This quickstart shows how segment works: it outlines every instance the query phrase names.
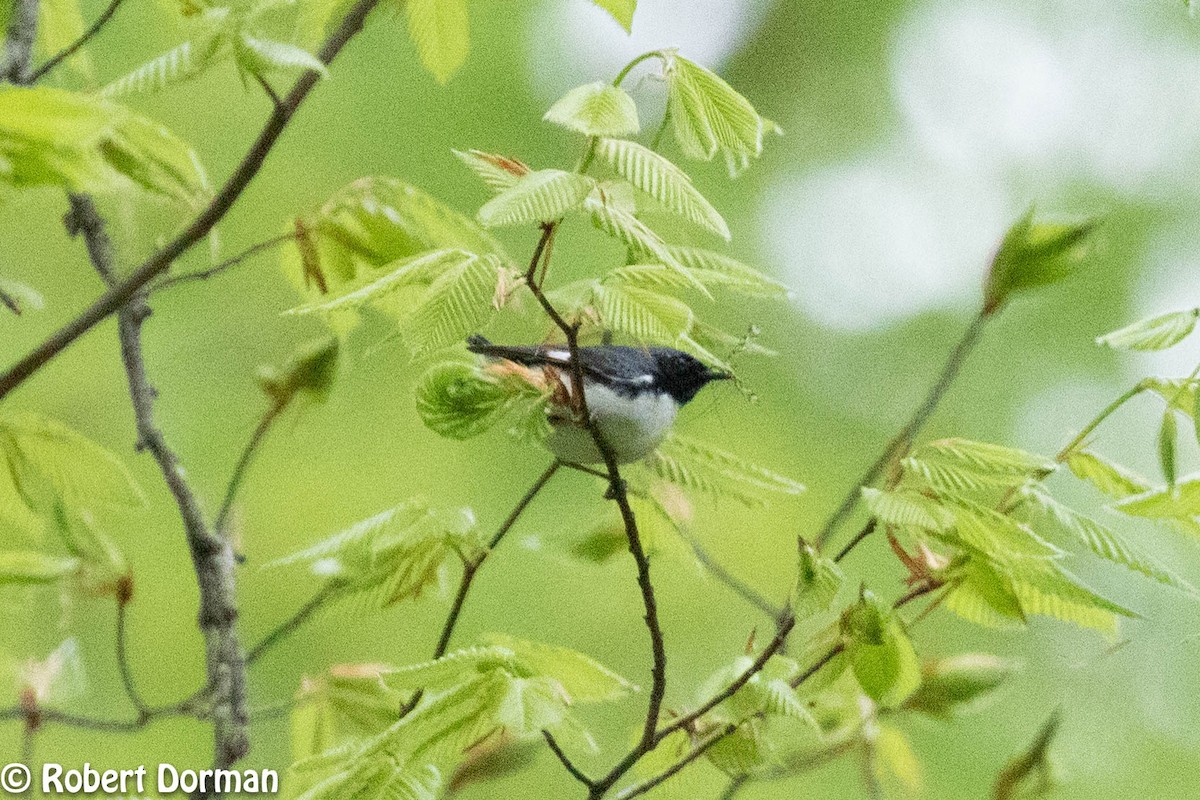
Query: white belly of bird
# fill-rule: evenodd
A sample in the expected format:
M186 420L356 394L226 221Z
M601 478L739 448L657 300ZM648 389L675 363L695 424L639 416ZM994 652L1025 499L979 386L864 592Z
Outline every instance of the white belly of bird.
M666 437L677 414L678 406L670 396L664 393L647 392L634 397L627 397L589 380L584 386L590 415L599 432L620 463L628 463L640 460L650 454ZM589 464L601 463L604 459L587 428L564 421L554 425L546 441L547 447L561 460L574 463Z

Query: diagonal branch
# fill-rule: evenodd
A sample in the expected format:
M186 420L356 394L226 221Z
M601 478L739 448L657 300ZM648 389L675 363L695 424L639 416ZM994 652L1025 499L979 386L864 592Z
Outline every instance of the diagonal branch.
M81 34L78 38L62 50L54 55L45 63L30 74L27 79L27 84L34 84L86 45L112 18L124 0L111 0L111 2L86 31Z
M105 294L21 359L0 377L0 398L4 397L101 321L129 302L151 281L166 271L176 259L205 237L228 212L261 168L290 121L317 83L320 74L308 69L297 80L280 105L274 108L257 138L219 192L181 233L151 256L129 276L111 286ZM380 0L357 0L339 25L330 35L318 53L319 60L328 66L362 27L367 16ZM22 0L21 4L28 4L32 0Z
M207 680L213 703L215 768L226 768L241 759L249 748L244 656L234 628L237 616L234 585L235 558L228 541L208 528L198 499L187 480L184 469L156 422L154 404L157 395L147 376L142 344L142 325L151 312L140 290L129 303L121 307L118 316L118 334L138 436L138 449L149 451L156 461L181 517L200 593L199 626L205 642ZM117 285L114 252L103 220L89 195L70 195L71 210L66 219L70 232L82 236L95 269L109 286Z
M903 428L888 442L883 451L848 492L836 510L825 523L815 540L816 550L822 550L841 524L855 508L861 496L861 488L875 483L892 464L904 453L935 411L957 377L965 361L977 344L988 322L994 313L986 310L976 316L950 354L937 380ZM848 552L842 552L838 558L844 557Z

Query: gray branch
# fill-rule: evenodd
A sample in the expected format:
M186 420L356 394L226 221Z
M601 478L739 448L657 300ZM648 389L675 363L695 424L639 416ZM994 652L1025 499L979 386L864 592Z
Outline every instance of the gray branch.
M36 37L39 9L37 0L12 0L11 19L6 33L5 58L0 78L19 85L26 83L30 75L34 42Z
M230 543L210 529L176 454L168 445L156 421L154 407L156 393L147 376L142 345L142 325L150 313L143 288L118 311L118 333L138 434L138 449L151 452L179 509L200 593L199 626L205 642L206 668L214 725L214 762L217 768L226 768L241 759L249 748L244 655L236 634L235 559ZM83 237L92 264L109 287L118 283L113 250L103 219L89 195L71 194L71 210L66 219L69 232Z

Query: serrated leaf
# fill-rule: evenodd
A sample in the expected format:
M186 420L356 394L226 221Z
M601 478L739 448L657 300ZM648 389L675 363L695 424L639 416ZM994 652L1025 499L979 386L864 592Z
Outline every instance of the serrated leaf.
M830 559L819 556L813 548L806 543L801 543L796 593L792 606L796 619L802 621L827 611L833 602L845 581L844 574L838 565Z
M544 120L588 136L597 137L620 137L634 135L641 130L636 106L632 98L621 88L608 83L598 82L575 87L553 104L544 116Z
M1067 465L1077 477L1090 483L1103 493L1118 500L1150 490L1150 486L1145 480L1131 471L1091 451L1084 450L1072 452L1067 461Z
M666 209L703 228L725 239L730 240L730 230L721 215L694 186L689 176L663 156L637 143L619 139L601 138L597 145L597 152L614 172L657 201Z
M454 154L490 188L497 193L508 190L517 184L519 180L531 172L530 168L519 160L475 150L465 151L453 150Z
M693 287L711 300L711 294L705 286L691 274L691 270L676 258L661 237L636 217L609 200L606 192L598 191L589 195L584 201L584 205L597 228L620 241L636 253L647 255L676 272Z
M1100 557L1121 565L1164 584L1193 594L1197 592L1189 583L1144 555L1137 553L1119 533L1084 515L1062 504L1043 491L1030 489L1024 494L1041 513L1054 522L1058 528L1084 544L1094 553Z
M423 375L416 388L416 402L418 413L425 425L438 434L449 438L462 440L476 436L493 427L511 411L525 401L533 401L525 411L530 414L544 414L543 393L531 384L523 381L503 382L481 374L475 367L458 362L446 362L432 367Z
M1154 519L1188 519L1200 515L1200 476L1178 482L1175 487L1165 487L1125 498L1113 506L1118 510L1129 515Z
M467 7L465 0L408 0L405 4L410 36L416 46L422 63L440 84L446 84L466 61L470 40Z
M1018 670L1019 665L1015 662L984 653L968 653L926 662L923 667L921 687L906 701L906 707L939 719L952 719L957 713L973 711L979 707L980 701L993 693Z
M0 555L0 586L7 585L50 584L56 583L74 574L80 568L80 559L57 557L34 551L2 551Z
M410 317L402 323L405 335L417 356L426 356L442 348L460 343L471 333L480 329L497 309L496 300L498 292L504 281L504 267L498 258L492 255L472 256L449 268L433 282L419 299Z
M1095 592L1074 575L1056 562L1040 561L1023 565L1019 571L1011 568L1008 572L1014 591L1020 600L1022 608L1027 615L1050 616L1109 634L1115 634L1117 616L1139 618L1138 614Z
M499 193L485 204L478 212L479 222L488 227L536 223L548 223L558 220L568 212L579 207L595 186L594 180L576 173L553 169L534 171L521 178L511 187Z
M769 126L748 101L714 73L674 53L669 53L663 68L668 81L668 112L675 137L684 153L693 158L710 161L718 151L724 154L731 175L735 176L749 166L750 160L761 156L764 134Z
M1097 338L1096 344L1124 350L1158 351L1173 347L1193 332L1200 317L1200 308L1183 311L1178 311L1142 320Z
M162 126L123 107L97 97L48 88L7 87L0 89L0 180L19 187L53 185L76 191L105 192L129 188L131 184L161 194L193 203L207 195L206 181L192 150Z
M284 42L274 41L244 33L240 36L237 60L240 67L255 75L264 75L273 71L286 70L312 70L324 77L328 77L328 67L315 56L301 47Z
M872 515L885 525L922 528L941 533L948 532L954 525L955 517L954 512L935 500L913 491L884 491L869 487L863 487L861 491L865 502Z
M658 449L646 462L649 469L664 479L685 487L719 496L730 496L752 504L761 504L767 494L798 495L806 489L803 485L787 477L741 458L732 453L672 432Z
M1018 597L1009 579L1001 574L981 557L973 557L956 571L954 586L944 600L947 608L967 621L993 628L1002 628L1025 623L1026 619Z
M846 648L853 673L865 693L881 706L889 708L899 705L919 687L921 679L920 665L910 640L900 621L880 604L870 593L864 593L858 604L852 607L843 618L843 630L847 638Z
M592 0L593 3L606 11L625 29L627 33L631 32L631 27L637 4L637 0Z
M929 442L918 448L911 457L926 463L937 464L986 476L1009 477L1019 480L1042 477L1055 469L1057 464L1052 460L1017 449L994 444L955 438Z
M396 719L404 697L386 687L380 678L380 668L376 665L342 665L331 668L327 674L315 679L305 679L291 715L292 756L297 761L314 757L350 742L357 742L386 728Z
M1003 564L1011 564L1029 559L1052 559L1062 556L1062 551L1036 534L1030 527L996 510L961 499L954 501L953 511L955 523L954 533L957 538L970 547Z
M102 87L99 92L102 97L113 98L123 98L135 95L155 93L169 87L181 84L198 76L222 61L231 50L227 33L224 29L229 9L213 9L205 13L206 29L195 38L184 42L139 66L123 76Z
M560 684L571 702L586 703L602 702L616 699L638 690L636 686L595 660L577 651L568 648L519 639L501 634L492 634L487 637L489 642L512 651L520 662L539 675L551 677Z
M56 421L33 413L26 413L0 419L0 451L7 462L7 472L24 502L34 511L47 511L46 492L71 507L94 508L101 506L118 506L137 507L145 504L144 495L120 459L103 447Z
M648 290L598 284L592 290L591 304L604 327L618 333L626 334L643 344L652 345L676 346L693 325L693 314L690 308L680 300Z
M985 288L984 308L990 313L1000 308L1014 295L1058 282L1072 273L1086 254L1096 224L1091 221L1076 225L1043 223L1034 223L1034 211L1031 207L1007 232L993 260Z

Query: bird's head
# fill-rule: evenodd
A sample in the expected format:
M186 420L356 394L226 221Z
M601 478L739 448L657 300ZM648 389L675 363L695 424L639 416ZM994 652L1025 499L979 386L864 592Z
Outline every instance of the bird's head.
M655 366L655 379L657 386L667 393L680 405L684 405L693 399L699 391L711 381L733 379L730 373L713 369L689 354L670 348L651 348L651 353Z

